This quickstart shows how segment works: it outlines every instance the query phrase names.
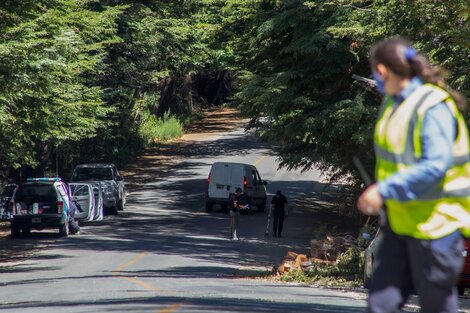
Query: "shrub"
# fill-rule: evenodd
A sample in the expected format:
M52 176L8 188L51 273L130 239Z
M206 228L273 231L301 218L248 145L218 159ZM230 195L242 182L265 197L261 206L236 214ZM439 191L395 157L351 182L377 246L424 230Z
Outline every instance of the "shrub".
M291 271L280 277L280 281L305 283L309 284L333 287L356 287L361 286L362 282L361 277L361 268L362 262L361 253L361 249L356 246L352 246L338 257L336 264L329 265L329 264L314 263L312 267L309 271L305 272L298 270Z
M143 115L142 121L139 128L139 134L146 144L150 144L159 141L165 141L183 136L183 127L180 121L176 117L171 115L168 112L164 114L163 118L158 118L154 115L149 113Z

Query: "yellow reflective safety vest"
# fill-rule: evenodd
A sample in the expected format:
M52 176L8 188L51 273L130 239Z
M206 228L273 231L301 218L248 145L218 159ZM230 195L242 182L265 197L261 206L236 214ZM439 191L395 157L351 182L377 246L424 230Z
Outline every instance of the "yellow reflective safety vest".
M427 191L417 199L403 202L393 199L385 200L388 220L391 228L396 234L409 236L421 239L433 239L440 238L460 229L465 236L470 237L470 180L469 135L465 122L454 101L448 93L439 87L429 84L424 84L418 88L403 101L400 105L396 106L390 97L385 97L375 129L374 137L376 157L376 177L379 182L398 172L405 172L421 160L421 131L426 112L435 105L444 102L455 117L457 124L457 135L452 147L453 157L453 162L442 181L431 190Z

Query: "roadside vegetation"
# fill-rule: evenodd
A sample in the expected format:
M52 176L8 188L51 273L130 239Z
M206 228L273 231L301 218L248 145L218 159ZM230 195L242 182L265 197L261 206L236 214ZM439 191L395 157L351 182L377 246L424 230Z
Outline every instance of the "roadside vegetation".
M313 263L307 270L293 270L277 278L281 281L288 282L295 282L313 285L331 287L360 287L363 283L363 251L357 246L349 248L346 252L340 254L337 260L334 264L318 263Z
M184 131L183 126L179 120L175 116L171 116L169 113L165 113L163 117L159 118L152 114L147 114L143 119L139 126L139 134L146 144L150 145L155 142L164 141L181 137Z

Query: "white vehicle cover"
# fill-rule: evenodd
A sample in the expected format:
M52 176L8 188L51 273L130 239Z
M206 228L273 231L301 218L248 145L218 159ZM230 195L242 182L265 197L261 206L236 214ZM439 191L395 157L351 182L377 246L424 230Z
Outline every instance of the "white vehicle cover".
M102 187L100 182L94 182L89 184L93 185L92 186L95 202L94 200L95 205L94 214L94 220L99 221L103 220L103 204L102 191Z
M93 191L92 185L88 183L70 183L69 185L72 196L79 206L82 212L76 212L75 217L79 220L87 221L91 221L94 219L95 211L95 199Z

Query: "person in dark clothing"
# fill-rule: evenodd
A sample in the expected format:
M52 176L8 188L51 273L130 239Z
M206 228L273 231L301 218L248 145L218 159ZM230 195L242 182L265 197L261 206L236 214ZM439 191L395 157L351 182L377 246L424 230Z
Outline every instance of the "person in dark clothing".
M231 201L230 218L231 216L230 225L229 229L230 233L229 239L234 240L238 240L237 233L237 229L240 211L241 210L245 210L249 209L249 206L246 195L242 193L242 188L237 188L234 195L232 197Z
M271 205L271 210L273 214L273 237L280 237L283 229L284 218L288 216L287 202L287 198L282 194L280 190L277 190L276 195L272 198Z
M78 234L80 230L79 224L75 218L75 214L77 211L79 212L83 211L82 210L76 201L77 200L71 199L70 201L70 205L71 207L69 211L69 225L70 233L73 234Z

